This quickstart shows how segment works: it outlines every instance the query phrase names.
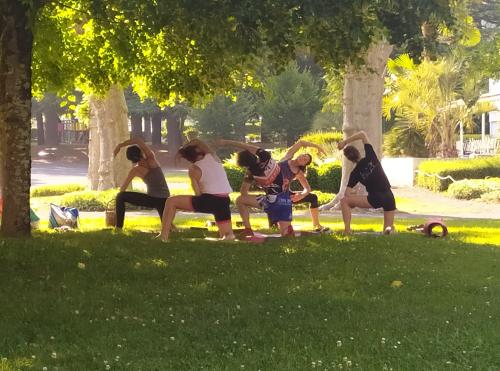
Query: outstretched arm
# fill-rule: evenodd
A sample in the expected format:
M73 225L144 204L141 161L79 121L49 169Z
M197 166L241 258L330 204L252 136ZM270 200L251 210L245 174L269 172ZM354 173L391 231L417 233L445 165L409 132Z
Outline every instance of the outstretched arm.
M363 144L367 144L370 143L368 138L365 132L364 131L360 131L355 134L339 142L338 143L338 149L341 150L346 146L351 143L357 140L362 140Z
M116 156L119 152L121 148L131 145L136 145L139 147L146 157L146 159L154 158L154 154L151 150L146 144L143 140L143 139L139 137L135 137L125 141L117 145L114 150L114 156Z
M254 154L256 154L257 150L261 148L260 147L253 145L241 142L230 140L220 139L215 142L216 146L232 147L241 148L239 149L247 150Z
M185 147L190 145L194 145L201 149L205 154L209 153L219 162L221 162L220 158L216 155L215 151L206 143L203 141L197 138L191 140L182 146Z
M321 153L326 156L326 151L320 146L317 144L310 142L302 140L300 140L290 147L285 155L281 160L282 161L288 160L292 159L295 154L300 148L304 148L308 147L315 148Z

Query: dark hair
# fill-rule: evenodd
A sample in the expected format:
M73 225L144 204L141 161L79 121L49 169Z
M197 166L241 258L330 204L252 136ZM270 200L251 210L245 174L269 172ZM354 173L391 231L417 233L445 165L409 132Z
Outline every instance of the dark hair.
M309 158L309 162L308 160L307 164L303 165L298 167L305 175L307 170L307 166L309 166L311 164L312 160L312 156L310 154L306 153L305 156L306 154Z
M244 167L248 169L252 175L261 176L264 172L264 170L257 164L259 163L258 158L256 155L247 150L242 150L244 151L240 151L237 155L237 163L240 167Z
M135 163L139 162L142 158L142 153L141 149L137 146L135 145L131 145L133 146L129 146L126 151L126 155L127 159L134 163Z
M356 148L352 146L348 146L344 148L343 152L347 159L351 161L356 163L357 162L360 160L360 153L357 148Z
M200 155L204 155L202 151L201 153L196 145L189 145L179 149L178 152L183 158L192 163L196 162L198 159Z

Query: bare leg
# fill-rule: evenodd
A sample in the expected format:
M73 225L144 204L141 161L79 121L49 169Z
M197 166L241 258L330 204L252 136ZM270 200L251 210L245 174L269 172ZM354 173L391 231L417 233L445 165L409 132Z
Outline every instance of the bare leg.
M243 224L246 229L251 229L250 218L250 214L249 207L261 208L259 203L254 195L240 195L236 200L236 204L239 212L242 219Z
M231 221L229 220L230 221L220 222L222 223L217 223L220 238L226 240L234 240L235 238L232 228Z
M371 208L372 206L368 201L367 196L345 196L341 201L341 205L342 213L344 224L344 234L348 235L352 233L350 226L352 214L351 209L355 207L366 208Z
M163 214L162 221L162 229L159 237L163 242L167 242L168 240L173 220L174 220L177 209L192 211L192 196L174 196L167 199Z
M393 211L384 211L384 234L389 234L395 231L394 220L395 210L391 210ZM387 228L391 227L390 228L390 229Z
M286 236L290 234L290 227L292 226L291 222L285 221L278 221L278 225L280 230L280 234L283 236Z
M311 217L313 225L313 228L320 228L321 226L320 222L319 221L319 209L317 208L310 208Z

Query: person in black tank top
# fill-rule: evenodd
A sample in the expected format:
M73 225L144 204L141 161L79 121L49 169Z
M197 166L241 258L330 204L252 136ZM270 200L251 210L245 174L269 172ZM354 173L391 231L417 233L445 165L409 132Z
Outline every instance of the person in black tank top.
M356 164L350 175L345 194L341 201L342 214L345 228L344 229L344 234L351 234L351 209L355 207L366 208L383 208L384 212L384 219L383 234L389 234L395 231L394 224L394 217L396 206L394 196L391 190L391 186L379 160L376 155L371 145L365 132L361 131L338 143L338 148L344 151L344 155L351 161ZM346 146L357 140L362 140L365 151L365 157L361 158L359 151L354 146ZM364 184L369 196L359 195L355 194L353 188L358 183Z
M128 146L126 153L127 158L136 165L130 171L127 177L120 188L116 198L116 228L119 229L123 228L125 213L125 204L127 203L152 209L156 209L161 219L162 218L166 200L170 196L169 189L159 163L156 159L154 154L141 138L133 138L117 145L114 151L114 157L118 154L123 147ZM136 192L130 192L126 191L134 177L140 177L145 183L147 187L147 194Z
M292 204L309 203L309 208L313 225L313 230L317 232L328 232L330 229L321 225L319 215L319 206L317 194L311 192L310 186L306 176L307 172L307 167L312 163L312 155L309 153L302 153L295 157L295 154L302 148L311 147L316 149L318 153L326 156L326 152L321 146L314 143L302 140L300 140L288 149L288 150L284 157L280 160L280 164L285 164L288 166L282 166L282 169L287 169L288 177L290 181L294 180L298 180L304 190L301 192L297 192L291 191ZM273 228L274 224L270 219L269 222L269 226Z

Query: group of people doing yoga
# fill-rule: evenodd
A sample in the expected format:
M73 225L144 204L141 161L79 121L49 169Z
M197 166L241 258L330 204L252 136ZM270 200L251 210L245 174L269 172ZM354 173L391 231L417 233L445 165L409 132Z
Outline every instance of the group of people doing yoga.
M213 149L200 139L192 139L181 147L176 154L176 159L183 158L190 163L188 174L195 195L170 196L168 186L161 168L152 151L139 137L120 143L114 150L115 157L122 147L127 147L126 156L134 164L116 197L116 229L124 228L125 203L156 209L162 221L161 232L158 237L165 242L169 240L177 210L205 213L214 215L220 238L226 240L234 240L235 236L232 228L229 193L233 192L221 161ZM306 167L312 163L312 157L308 152L294 157L301 148L311 147L326 155L322 147L313 143L300 140L290 147L280 162L273 159L271 152L254 145L236 141L220 139L214 142L215 147L233 147L240 150L237 155L237 162L246 172L236 203L244 228L241 232L242 237L252 237L254 233L250 221L250 208L261 208L268 216L270 226L277 226L282 236L294 235L292 224L292 204L309 203L314 230L320 232L329 230L320 224L318 197L312 192L306 176ZM345 226L344 233L351 234L351 208L384 208L384 233L388 234L394 231L393 221L396 207L390 184L375 153L364 132L360 132L338 143L338 148L342 150L347 159L357 164L351 173L345 194L341 201L342 214ZM134 177L142 178L147 187L147 194L126 191ZM348 144L360 139L364 143L365 157L353 146ZM353 187L359 183L363 184L368 192L367 196L355 194ZM298 180L304 190L298 192L291 191L290 186L293 180ZM257 195L248 193L253 185L262 190L263 194Z

